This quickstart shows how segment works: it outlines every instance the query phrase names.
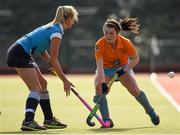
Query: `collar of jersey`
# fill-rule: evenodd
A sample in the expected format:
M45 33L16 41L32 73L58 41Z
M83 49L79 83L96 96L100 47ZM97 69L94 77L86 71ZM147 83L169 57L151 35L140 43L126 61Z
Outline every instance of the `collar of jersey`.
M62 32L62 34L64 34L64 30L63 27L61 23L58 24Z

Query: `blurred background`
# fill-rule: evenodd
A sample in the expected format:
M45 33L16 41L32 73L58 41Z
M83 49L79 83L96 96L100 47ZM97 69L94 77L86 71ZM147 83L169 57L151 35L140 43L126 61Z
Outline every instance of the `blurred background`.
M62 67L65 73L94 73L96 66L94 56L94 46L97 39L103 36L102 27L107 18L114 18L118 19L127 16L138 17L141 25L139 35L135 35L128 33L121 33L132 40L138 51L141 59L139 63L134 70L137 72L166 72L172 70L176 72L180 70L180 0L76 0L72 1L66 0L1 0L0 3L0 74L15 73L13 69L7 67L6 62L6 54L8 47L20 37L36 28L53 20L57 7L60 5L73 5L78 11L80 15L79 18L79 22L74 25L72 29L65 31L59 57ZM36 59L40 67L45 74L47 71L47 65L37 57Z

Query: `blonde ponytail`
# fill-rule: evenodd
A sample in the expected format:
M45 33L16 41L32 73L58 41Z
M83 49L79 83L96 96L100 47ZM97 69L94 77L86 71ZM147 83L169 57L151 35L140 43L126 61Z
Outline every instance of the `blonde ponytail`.
M66 6L59 6L56 11L55 17L53 21L53 23L64 23L65 21L68 17L72 17L75 21L78 21L78 15L79 15L76 9L72 6L64 5Z

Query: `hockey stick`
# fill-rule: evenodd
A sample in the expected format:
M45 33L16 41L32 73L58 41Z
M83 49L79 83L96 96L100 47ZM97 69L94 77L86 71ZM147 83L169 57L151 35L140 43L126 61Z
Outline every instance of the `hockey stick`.
M96 113L97 110L100 108L98 107L96 111L95 107L92 109L88 103L76 92L74 88L71 87L71 90L79 99L86 107L91 113L92 114L94 114L92 115L96 117L96 118L100 123L103 127L109 127L110 125L110 123L108 122L104 122ZM89 123L86 121L89 126L95 126L95 123L93 122ZM50 73L53 73L53 75L57 76L57 73L53 70L54 71ZM96 112L94 113L92 112ZM94 111L93 110L94 109Z
M93 110L87 102L73 89L75 88L71 88L71 90L80 100L86 107L88 110L92 112ZM109 127L110 125L110 123L108 122L104 122L96 113L92 115L95 116L98 121L99 121L101 125L105 127ZM95 126L95 123L90 123L92 124L87 124L90 126Z
M94 125L96 124L93 122L92 121L93 115L94 117L96 113L100 106L99 103L101 100L102 99L106 96L107 93L105 93L101 95L96 103L96 104L88 116L86 120L86 121L89 126ZM112 78L108 85L109 90L110 89L112 85L118 77L118 75L116 72L113 78Z

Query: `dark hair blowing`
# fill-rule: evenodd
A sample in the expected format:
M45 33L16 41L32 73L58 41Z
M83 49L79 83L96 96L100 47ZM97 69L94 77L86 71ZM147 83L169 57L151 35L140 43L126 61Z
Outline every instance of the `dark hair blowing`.
M137 34L139 33L139 29L140 25L138 19L136 18L126 17L122 19L118 19L120 20L118 21L114 19L107 19L107 20L104 24L103 29L104 31L105 27L111 27L115 28L116 32L119 33L121 31L129 31L133 33Z

